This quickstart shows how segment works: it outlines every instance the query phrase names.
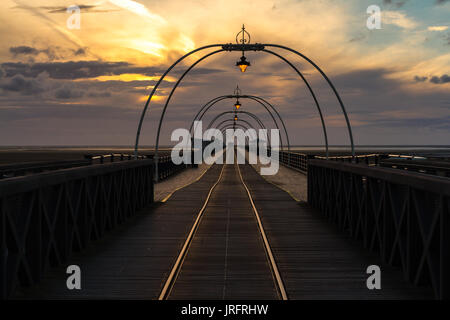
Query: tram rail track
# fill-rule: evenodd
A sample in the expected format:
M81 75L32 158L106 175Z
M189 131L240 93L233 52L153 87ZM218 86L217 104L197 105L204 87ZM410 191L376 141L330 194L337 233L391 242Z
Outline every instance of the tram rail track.
M184 262L197 231L210 201L212 195L217 186L221 183L222 178L224 174L224 170L226 165L222 165L221 171L217 180L211 187L201 209L200 209L181 249L173 266L172 267L159 295L158 300L164 300L168 299L182 269ZM271 270L275 288L277 289L278 297L282 300L287 300L288 298L282 278L280 273L267 236L264 229L262 222L251 193L244 180L240 170L239 165L235 164L236 171L238 172L239 179L238 179L244 188L255 218L256 223L264 248L266 257Z

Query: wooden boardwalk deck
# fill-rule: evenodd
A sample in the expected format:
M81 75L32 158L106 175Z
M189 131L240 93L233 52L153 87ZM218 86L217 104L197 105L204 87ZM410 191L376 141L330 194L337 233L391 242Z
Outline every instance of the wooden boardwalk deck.
M225 165L224 173L209 202L176 281L168 298L173 299L278 299L277 291L272 274L250 202L236 170L235 165Z
M249 165L240 165L242 174L258 210L288 295L289 299L408 299L433 297L429 291L415 288L404 282L399 271L381 264L377 257L364 251L359 245L340 233L317 213L304 204L297 203L288 194L267 182ZM39 286L19 290L14 298L25 299L157 299L202 206L210 189L219 178L222 166L214 165L199 181L178 191L166 202L145 210L133 220L93 245L85 252L76 254L69 264L79 265L82 272L82 290L67 290L65 267L52 270ZM234 165L226 165L220 182L214 190L175 280L168 293L168 299L280 299L250 202ZM366 288L366 267L372 264L380 265L382 272L382 290L371 291Z
M217 165L210 168L200 180L177 192L164 204L160 204L143 211L133 219L91 246L87 251L75 254L67 265L74 264L80 266L82 275L81 280L82 290L68 290L66 286L67 275L65 267L57 268L51 271L42 281L40 285L18 291L14 298L21 299L157 299L163 284L173 264L196 217L206 198L208 191L218 178L222 166Z
M245 165L241 170L245 181L251 192L273 250L276 259L285 284L289 299L434 299L431 290L419 289L403 281L403 276L400 271L389 266L383 265L377 256L364 250L359 243L352 240L326 221L320 213L308 207L307 203L299 203L293 200L287 193L275 186L266 182L250 165ZM381 269L381 290L368 290L366 284L367 275L366 268L370 265L379 265Z

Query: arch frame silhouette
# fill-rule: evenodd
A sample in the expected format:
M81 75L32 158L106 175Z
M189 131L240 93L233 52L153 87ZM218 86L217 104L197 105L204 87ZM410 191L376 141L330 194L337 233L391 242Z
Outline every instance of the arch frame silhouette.
M241 99L241 98L254 100L260 105L264 107L271 117L277 129L280 129L278 124L269 108L264 104L266 104L275 112L283 127L284 133L287 141L288 151L290 150L290 144L288 132L283 119L275 107L268 101L261 97L250 95L226 95L222 96L219 96L209 101L204 105L200 109L197 113L192 121L189 130L190 133L194 128L193 127L196 120L200 121L206 113L208 111L219 102L226 99Z
M155 152L154 157L156 178L158 175L158 157L159 139L162 122L170 100L178 86L186 75L199 63L209 57L221 52L246 51L259 51L269 53L263 50L267 47L272 47L288 51L295 54L305 60L317 70L326 81L329 86L332 90L338 101L346 122L351 148L352 157L355 158L355 152L353 134L349 118L343 102L333 83L325 73L318 65L305 55L289 47L276 44L258 44L260 43L251 44L247 43L235 44L213 44L200 47L187 53L174 62L163 74L153 88L142 111L137 130L134 152L135 157L137 160L138 154L139 142L142 126L149 104L161 83L170 71L183 60L195 53L203 50L220 47L221 49L211 52L202 57L192 64L183 74L176 83L167 99L159 121L155 147Z

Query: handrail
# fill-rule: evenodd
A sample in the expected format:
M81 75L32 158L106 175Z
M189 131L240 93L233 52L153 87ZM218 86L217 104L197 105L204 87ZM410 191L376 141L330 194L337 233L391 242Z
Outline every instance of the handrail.
M334 161L313 159L309 161L308 176L308 204L321 213L331 222L337 224L338 228L363 244L366 249L379 254L383 263L401 267L406 279L415 285L430 285L437 299L450 299L450 284L447 280L450 274L450 268L448 256L448 235L450 231L448 220L450 199L450 179L443 177L402 170L379 167L370 167L363 165Z
M313 165L342 171L383 180L392 183L407 185L415 188L444 194L450 197L450 179L443 177L396 169L380 167L368 167L363 165L341 162L311 159L309 162L309 166Z
M29 191L37 188L59 184L73 180L101 174L107 174L119 170L135 168L141 166L146 166L154 164L152 160L132 160L124 162L116 162L104 164L97 164L88 166L64 169L39 173L32 175L15 177L6 179L0 180L0 196L8 195L16 193Z
M88 247L90 242L100 239L108 232L124 222L142 209L153 203L153 160L133 160L65 169L1 180L0 185L0 215L2 219L2 235L0 239L1 252L0 257L0 298L5 299L11 296L17 287L34 285L40 281L50 266L55 267L68 262L73 251L80 251Z

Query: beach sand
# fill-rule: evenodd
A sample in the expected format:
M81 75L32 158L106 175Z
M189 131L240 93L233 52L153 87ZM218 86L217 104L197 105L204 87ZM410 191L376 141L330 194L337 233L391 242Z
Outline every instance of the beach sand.
M154 185L154 201L157 202L164 200L166 197L178 189L182 187L192 183L198 179L211 165L204 164L200 164L197 168L188 168L175 175Z
M267 175L263 176L264 179L286 191L297 201L307 201L307 179L306 175L295 170L280 165L278 173L270 176ZM154 189L154 198L156 203L163 200L169 195L178 189L184 186L192 183L198 179L205 171L209 169L210 165L202 164L195 168L189 168L172 177L160 182L156 183ZM260 173L261 164L256 164L252 167L259 173Z
M277 186L290 194L296 201L307 202L307 176L300 172L293 169L288 168L280 164L277 174L273 175L266 175L262 176L265 180ZM257 172L260 173L261 164L260 163L252 165Z

